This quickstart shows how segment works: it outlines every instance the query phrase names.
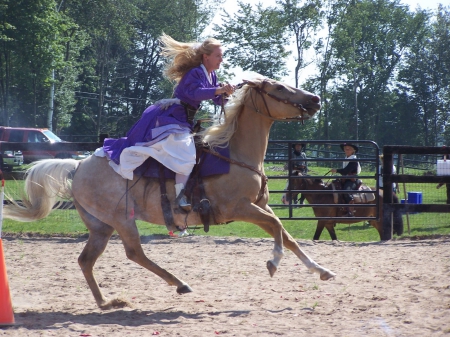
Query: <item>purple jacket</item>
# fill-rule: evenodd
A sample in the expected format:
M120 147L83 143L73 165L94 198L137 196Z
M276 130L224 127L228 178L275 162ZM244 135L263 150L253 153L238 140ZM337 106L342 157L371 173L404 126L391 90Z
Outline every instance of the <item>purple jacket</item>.
M158 104L150 106L143 112L142 116L127 133L126 137L117 139L107 138L104 142L103 149L110 159L119 165L119 160L122 150L128 147L133 146L137 143L157 142L162 134L167 135L168 133L185 132L186 127L191 129L193 125L188 122L186 113L184 107L179 104L174 104L163 111ZM202 67L198 66L186 73L175 89L174 96L184 102L198 109L202 101L212 99L215 104L219 105L222 101L222 95L215 95L215 90L219 87L215 72L211 72L212 84L210 84L206 75Z

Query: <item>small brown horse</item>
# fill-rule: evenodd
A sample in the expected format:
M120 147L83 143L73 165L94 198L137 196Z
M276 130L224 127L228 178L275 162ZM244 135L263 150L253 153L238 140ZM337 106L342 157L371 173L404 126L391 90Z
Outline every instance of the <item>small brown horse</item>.
M335 198L332 186L331 184L326 184L320 179L314 179L312 176L307 178L297 178L291 179L286 189L295 190L301 190L309 204L335 204ZM337 240L336 232L334 228L337 223L351 224L363 221L364 220L353 220L346 216L347 210L341 207L317 207L311 206L316 217L324 218L329 217L346 217L341 220L329 219L322 219L318 220L316 229L313 240L319 240L321 234L324 228L327 229L332 240ZM373 205L369 207L355 207L355 212L357 217L377 217L376 199L368 204ZM381 240L383 228L383 205L381 201L378 208L379 214L379 220L369 220L370 224L377 229ZM403 233L403 222L401 212L394 212L394 233L400 235ZM285 193L282 198L283 204L289 204L290 199L295 197L297 193L294 192L290 193ZM308 190L319 190L330 191L330 193L308 193ZM380 188L378 197L383 200L383 192ZM339 195L339 204L344 204L343 197ZM394 203L398 203L398 198L394 194Z
M158 179L138 177L129 182L114 171L106 158L91 156L81 162L70 159L52 159L39 161L28 171L25 182L25 197L21 204L14 203L4 207L4 217L24 221L32 221L44 218L51 212L58 198L71 198L89 231L89 237L78 261L87 282L99 307L103 309L128 305L119 299L107 300L102 293L93 273L94 264L104 250L113 232L118 231L128 258L165 280L170 285L174 285L179 294L193 291L188 284L148 259L142 248L136 219L155 224L166 225L161 207L161 192ZM266 263L271 277L275 273L283 255L283 246L292 251L306 266L310 271L318 273L323 281L332 278L335 274L318 264L301 250L298 244L284 228L281 222L268 205L269 196L263 164L271 126L276 121L297 121L311 118L320 108L320 97L269 79L257 79L246 83L227 104L225 121L208 128L203 139L212 146L229 145L232 164L228 174L210 176L204 179L204 187L218 223L241 221L255 223L274 238L273 258ZM194 226L202 223L199 213L191 211L188 215L174 212L175 223L179 226ZM174 210L176 207L174 181L169 179L166 182L167 195Z

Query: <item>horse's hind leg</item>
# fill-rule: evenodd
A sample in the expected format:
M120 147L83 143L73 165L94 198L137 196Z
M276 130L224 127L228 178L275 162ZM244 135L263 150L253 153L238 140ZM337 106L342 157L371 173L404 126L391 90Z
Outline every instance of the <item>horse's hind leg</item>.
M88 240L83 250L78 259L78 262L99 308L104 309L109 309L113 307L122 307L128 304L124 301L116 299L109 301L104 297L93 274L93 268L95 263L99 256L103 253L110 238L114 230L112 227L102 222L88 213L75 201L76 207L83 221L86 225L90 232Z
M332 222L327 222L325 225L326 228L331 238L331 240L336 241L338 240L337 237L335 230L335 227L336 223Z
M315 233L313 237L313 239L314 241L319 240L320 237L322 233L325 226L324 222L322 221L318 221L317 224Z
M138 264L154 273L166 281L170 285L176 286L178 294L193 292L189 285L176 277L147 258L142 248L138 230L134 219L128 219L123 223L117 224L115 227L122 240L126 253L127 257Z

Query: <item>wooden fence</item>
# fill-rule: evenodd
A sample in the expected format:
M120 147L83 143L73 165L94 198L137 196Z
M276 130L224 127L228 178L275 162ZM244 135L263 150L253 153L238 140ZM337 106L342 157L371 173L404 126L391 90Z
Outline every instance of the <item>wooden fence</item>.
M393 183L450 183L450 175L442 176L426 176L399 174L392 174L391 169L393 165L393 155L397 154L400 159L403 154L444 155L450 156L450 147L423 147L401 146L383 146L384 163L383 168L383 183L384 187L383 204L383 235L382 240L388 240L392 239L393 233L393 213L396 209L402 212L429 212L450 213L450 205L448 204L393 204ZM449 223L450 221L450 214L449 215Z

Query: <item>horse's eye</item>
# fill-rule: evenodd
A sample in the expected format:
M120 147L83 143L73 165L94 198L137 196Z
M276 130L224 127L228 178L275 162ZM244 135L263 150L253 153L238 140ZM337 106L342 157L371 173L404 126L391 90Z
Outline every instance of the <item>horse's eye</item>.
M281 85L278 85L276 89L278 91L283 91L284 89L285 88Z

